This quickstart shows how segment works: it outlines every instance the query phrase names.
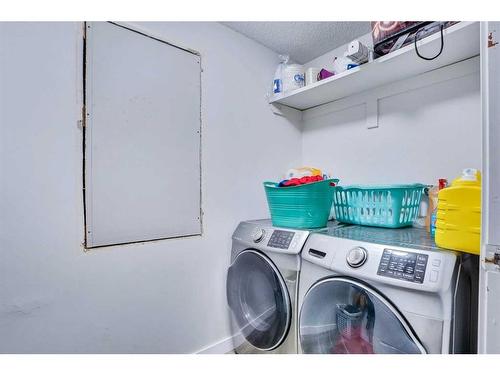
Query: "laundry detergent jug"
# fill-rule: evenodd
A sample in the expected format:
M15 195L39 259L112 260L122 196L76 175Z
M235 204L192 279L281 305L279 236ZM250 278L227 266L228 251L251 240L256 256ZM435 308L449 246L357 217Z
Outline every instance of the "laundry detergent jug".
M440 247L475 254L479 254L480 250L481 205L481 176L478 170L469 168L464 170L461 177L454 180L450 187L445 188L438 192L438 203L435 240L436 244Z

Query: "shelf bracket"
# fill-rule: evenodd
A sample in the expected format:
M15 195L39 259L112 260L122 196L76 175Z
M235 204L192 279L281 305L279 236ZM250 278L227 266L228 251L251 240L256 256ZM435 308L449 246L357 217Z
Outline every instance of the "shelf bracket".
M277 103L275 103L277 104L269 103L271 110L275 115L282 116L284 117L285 115L283 112L282 107L283 106Z
M366 103L366 125L367 129L374 129L379 127L379 115L378 111L379 103L379 99L376 97L370 97L372 98L367 98Z
M272 112L276 115L287 118L288 119L297 122L301 122L302 120L303 111L277 103L270 103L268 104Z

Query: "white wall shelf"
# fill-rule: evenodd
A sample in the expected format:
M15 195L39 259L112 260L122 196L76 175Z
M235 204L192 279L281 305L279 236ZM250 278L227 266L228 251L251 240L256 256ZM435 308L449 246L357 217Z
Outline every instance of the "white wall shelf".
M444 30L444 48L442 54L436 59L429 61L419 58L416 54L413 43L394 52L358 67L351 69L329 78L305 87L287 93L275 95L270 98L270 103L283 105L300 110L305 110L387 84L412 77L479 55L479 22L467 22L463 21ZM424 56L434 56L439 50L441 41L440 33L436 33L416 43L420 53Z

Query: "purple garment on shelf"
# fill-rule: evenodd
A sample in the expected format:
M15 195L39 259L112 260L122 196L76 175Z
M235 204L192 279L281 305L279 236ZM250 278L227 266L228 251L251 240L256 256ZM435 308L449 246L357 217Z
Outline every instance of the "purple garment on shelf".
M321 69L321 70L318 74L318 81L319 81L332 76L335 74L325 69Z

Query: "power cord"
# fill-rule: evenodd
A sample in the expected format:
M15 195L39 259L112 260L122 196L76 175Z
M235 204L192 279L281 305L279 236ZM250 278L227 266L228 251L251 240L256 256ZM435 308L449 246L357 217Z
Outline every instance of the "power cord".
M418 50L417 43L418 39L418 35L423 29L424 28L420 28L415 34L415 38L414 41L415 51L418 56L419 57L423 59L428 61L436 59L442 53L444 46L444 39L443 34L444 26L442 23L440 27L441 41L441 46L439 52L433 57L426 57L421 55Z

